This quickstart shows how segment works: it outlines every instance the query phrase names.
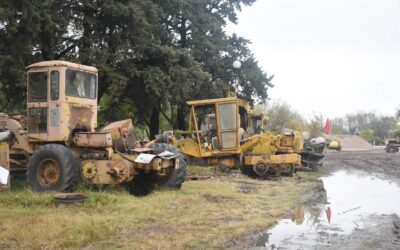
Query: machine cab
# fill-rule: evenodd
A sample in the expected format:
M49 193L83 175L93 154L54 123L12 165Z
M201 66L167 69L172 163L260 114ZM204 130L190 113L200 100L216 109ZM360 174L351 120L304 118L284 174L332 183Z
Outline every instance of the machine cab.
M46 61L33 64L28 66L27 79L27 124L28 136L30 141L69 141L75 131L94 131L97 125L97 69L93 67L62 61Z
M249 136L250 136L254 134L258 134L262 132L264 132L268 130L268 122L269 118L265 115L264 114L260 114L250 113L248 116L248 126L246 130Z
M222 153L240 153L241 127L245 128L246 117L242 119L241 113L247 109L247 102L244 101L235 97L226 97L228 98L211 99L207 100L191 101L187 102L191 108L189 131L194 131L193 137L197 142L198 149L193 151L192 155L197 156L206 157ZM187 150L190 152L193 150Z

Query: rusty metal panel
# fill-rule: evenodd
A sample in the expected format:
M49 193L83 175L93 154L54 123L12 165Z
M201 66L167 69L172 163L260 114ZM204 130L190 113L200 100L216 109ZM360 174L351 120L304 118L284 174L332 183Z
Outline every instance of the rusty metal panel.
M126 160L86 160L81 162L81 177L88 182L95 184L119 184L129 182L133 180L135 172L134 168L132 163Z
M91 131L92 127L93 112L91 107L89 106L70 105L70 128L73 129L84 129L90 131Z
M111 133L89 132L78 132L80 133L75 133L73 140L75 144L76 145L82 147L91 147L98 148L111 147L112 145L112 138Z
M173 168L177 169L179 166L179 159L177 158L168 160L157 157L156 157L149 163L140 163L134 162L134 167L135 169L139 169L148 170L148 171L153 170L157 171L168 168Z
M209 159L209 163L212 165L219 165L225 167L232 168L236 167L237 160L235 156L233 155L234 156L219 158L211 158Z
M129 119L125 119L127 120L124 120L113 122L100 129L99 132L108 132L112 134L113 146L117 151L122 152L126 152L130 149L134 148L135 144L137 141L137 139L134 133L134 128L131 120Z
M60 115L59 113L60 109L58 108L51 108L50 111L50 126L54 127L58 127L59 125L60 119L59 115Z
M280 155L245 155L244 157L244 161L245 165L254 165L258 162L262 161L269 165L289 164L293 164L299 166L301 165L301 156L298 154L282 154Z
M0 113L0 129L5 129L7 126L8 115L4 113Z
M47 133L48 130L47 125L47 107L30 107L32 108L28 108L28 114L27 118L28 132L31 133Z
M0 167L1 167L9 171L10 170L9 165L9 145L6 143L0 143ZM6 189L10 187L10 176L7 176L7 180L1 180L0 185L0 189ZM3 184L5 182L8 184Z

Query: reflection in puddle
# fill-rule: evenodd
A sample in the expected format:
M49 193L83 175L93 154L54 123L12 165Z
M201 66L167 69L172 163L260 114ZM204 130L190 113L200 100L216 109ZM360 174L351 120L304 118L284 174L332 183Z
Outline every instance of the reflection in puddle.
M295 209L293 219L282 219L268 232L269 236L265 246L270 249L304 249L315 248L316 245L323 247L329 245L329 235L348 235L354 230L363 228L365 223L368 222L368 217L374 214L390 214L395 213L400 215L400 187L388 181L359 172L339 171L328 177L321 178L327 193L329 204L321 204L315 207L308 206Z

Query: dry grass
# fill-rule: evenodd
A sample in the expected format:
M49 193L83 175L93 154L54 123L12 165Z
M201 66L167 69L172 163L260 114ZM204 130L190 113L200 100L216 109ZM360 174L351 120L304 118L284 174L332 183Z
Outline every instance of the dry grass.
M42 249L77 248L100 249L118 248L129 249L220 249L226 247L225 242L258 228L264 228L275 222L277 218L285 214L290 214L304 190L315 183L309 182L299 182L294 178L283 178L278 181L267 181L255 180L242 176L229 176L222 174L217 174L212 180L186 182L180 191L159 190L146 197L136 198L123 191L114 190L95 192L88 191L89 199L85 204L70 206L58 206L54 204L51 193L37 194L25 189L8 193L0 193L0 249L11 248ZM314 178L317 174L307 173L299 173L305 178ZM191 170L203 173L198 167L192 167ZM216 173L213 168L210 173Z

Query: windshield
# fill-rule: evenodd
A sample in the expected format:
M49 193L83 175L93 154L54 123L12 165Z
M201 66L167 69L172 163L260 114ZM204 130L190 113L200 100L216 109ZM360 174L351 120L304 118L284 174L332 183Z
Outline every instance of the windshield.
M260 131L261 127L261 119L258 115L257 117L252 117L251 122L252 120L251 124L253 131L257 133Z
M94 99L96 98L97 84L97 79L96 74L74 70L68 69L66 71L66 95L69 96L77 97Z

